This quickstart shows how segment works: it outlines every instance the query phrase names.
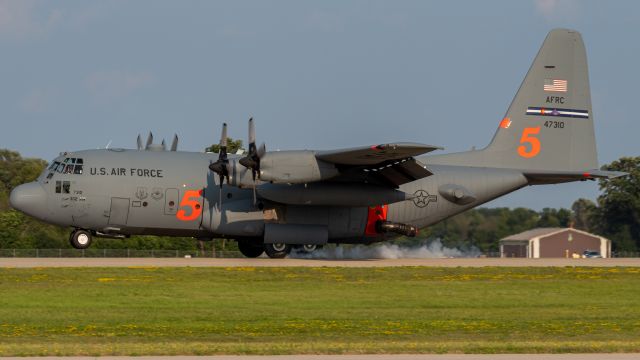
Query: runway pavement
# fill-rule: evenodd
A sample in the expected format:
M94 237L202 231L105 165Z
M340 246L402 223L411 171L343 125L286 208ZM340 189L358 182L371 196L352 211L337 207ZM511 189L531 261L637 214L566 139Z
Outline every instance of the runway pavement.
M67 267L387 267L410 266L445 267L483 267L487 266L506 267L564 267L568 266L613 267L619 266L632 267L640 267L640 258L583 259L549 258L545 259L509 258L445 258L423 259L383 259L349 260L305 259L273 259L263 258L253 259L243 258L239 259L197 258L0 258L0 267L9 268Z
M127 356L115 357L108 356L102 357L25 357L3 358L1 359L20 360L52 360L56 359L71 360L180 360L494 360L492 359L501 360L630 360L640 358L640 354L628 353L630 354L441 354L413 355L409 354L397 355L392 354L384 355L286 355L264 356L249 356L245 355L231 356L147 356L125 357Z

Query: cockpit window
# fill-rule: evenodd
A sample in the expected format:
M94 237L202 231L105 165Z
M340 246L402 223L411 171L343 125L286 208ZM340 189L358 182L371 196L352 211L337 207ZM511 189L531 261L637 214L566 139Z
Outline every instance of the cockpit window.
M73 174L83 174L83 165L84 163L82 158L65 158L62 163L58 166L56 170L58 173Z

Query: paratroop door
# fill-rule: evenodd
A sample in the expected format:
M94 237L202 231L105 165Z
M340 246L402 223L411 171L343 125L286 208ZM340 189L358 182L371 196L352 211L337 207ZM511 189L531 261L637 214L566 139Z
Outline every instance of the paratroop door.
M109 220L109 224L118 225L126 225L128 217L129 212L130 198L111 198L111 207Z

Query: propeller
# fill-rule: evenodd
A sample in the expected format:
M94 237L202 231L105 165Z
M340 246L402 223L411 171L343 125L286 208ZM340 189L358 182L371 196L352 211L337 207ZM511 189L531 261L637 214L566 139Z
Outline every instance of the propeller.
M260 160L266 152L266 148L264 143L261 144L260 148L256 148L256 142L255 127L254 123L253 118L249 118L249 130L248 134L249 144L248 155L238 161L240 164L249 169L251 169L253 182L253 189L254 205L256 202L256 178L259 178L260 164Z
M209 169L219 175L220 199L220 205L222 201L222 190L224 179L226 178L228 184L229 182L230 167L227 152L227 125L225 122L223 125L220 143L219 152L219 156L217 161L209 165Z
M137 150L143 150L143 146L141 136L142 135L138 134L137 141Z

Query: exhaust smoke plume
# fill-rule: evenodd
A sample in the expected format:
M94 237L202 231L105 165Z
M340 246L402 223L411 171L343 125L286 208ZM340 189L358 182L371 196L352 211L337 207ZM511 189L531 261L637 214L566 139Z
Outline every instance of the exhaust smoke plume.
M412 258L427 258L476 257L481 254L478 248L472 247L466 250L462 250L457 248L449 248L442 245L441 241L438 239L428 243L416 246L403 246L394 244L354 245L342 245L340 246L328 245L311 253L306 253L300 250L293 250L289 256L293 258L322 259L389 259Z

